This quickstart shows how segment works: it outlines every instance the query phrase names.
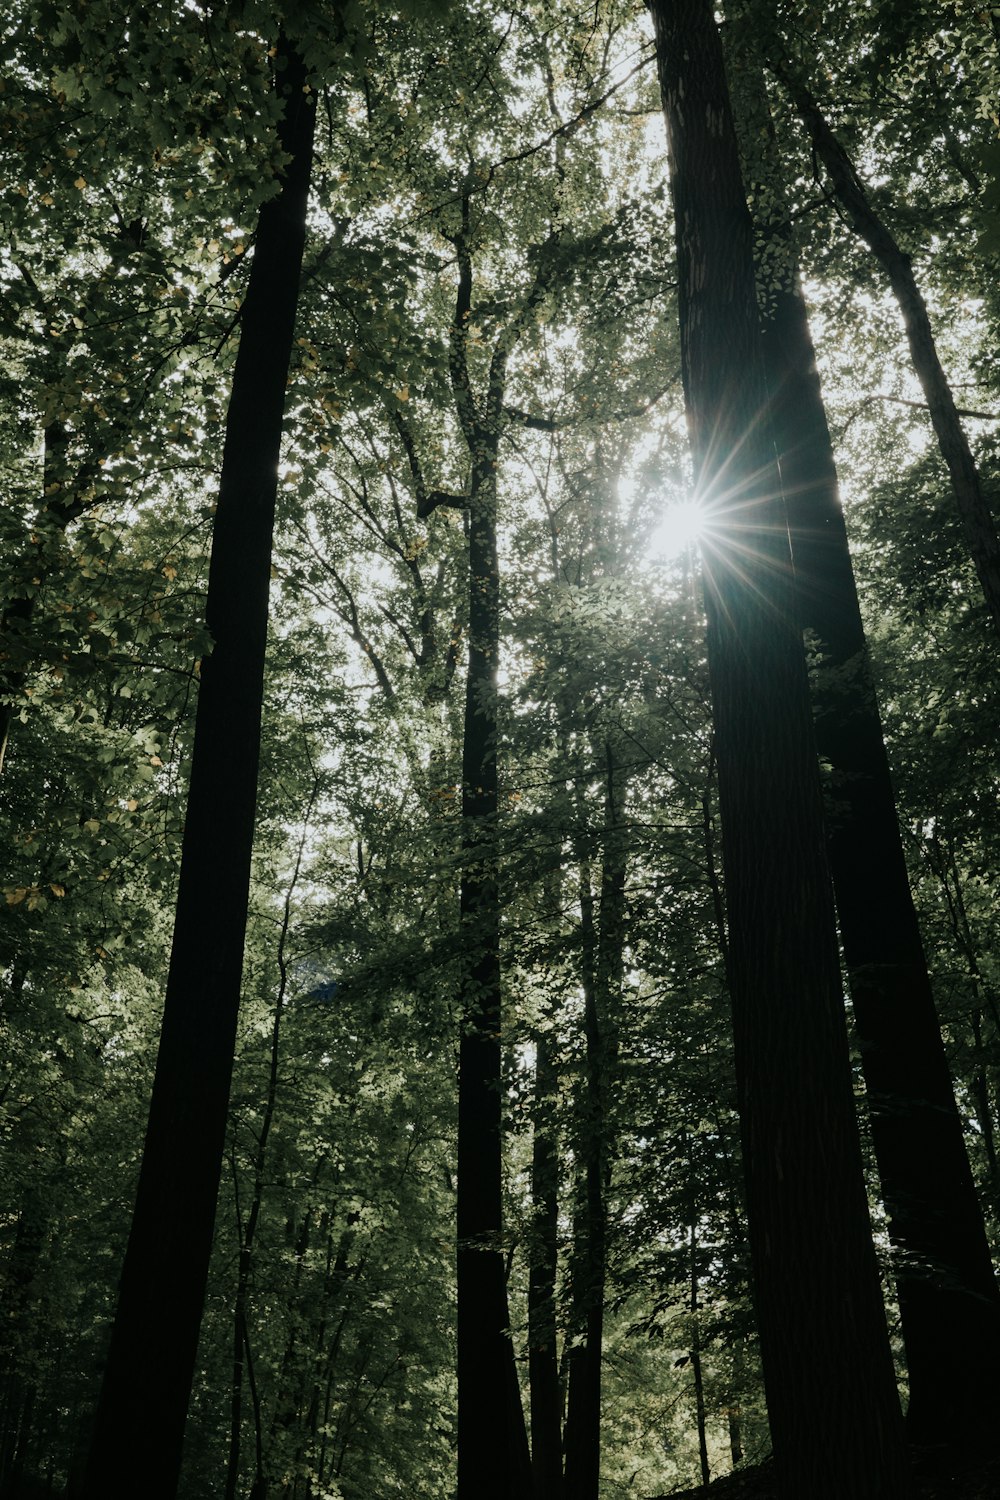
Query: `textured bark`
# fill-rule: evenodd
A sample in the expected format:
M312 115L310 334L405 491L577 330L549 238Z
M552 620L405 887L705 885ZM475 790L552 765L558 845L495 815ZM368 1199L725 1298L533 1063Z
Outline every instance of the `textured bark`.
M273 519L285 394L303 250L314 123L313 101L303 93L304 65L283 40L278 50L278 86L286 100L279 138L290 158L278 194L261 208L229 408L209 578L206 622L215 643L202 668L175 926L160 1045L138 1192L85 1486L87 1500L132 1500L138 1484L148 1500L170 1500L177 1487L184 1424L201 1322L225 1131L240 992L256 794Z
M888 280L902 314L913 365L925 397L939 448L949 473L966 543L995 626L1000 631L1000 537L938 353L927 309L914 276L911 259L873 209L849 157L832 132L814 96L783 60L771 64L789 93L852 228L874 254Z
M770 222L762 226L771 268L784 264L785 275L770 289L761 330L772 425L789 522L800 623L818 636L824 659L814 695L817 748L833 767L827 823L829 857L868 1099L872 1138L887 1212L909 1380L908 1424L912 1438L924 1444L954 1441L982 1426L994 1406L1000 1357L1000 1298L948 1068L907 871L839 492L834 457L788 221L781 216L779 193L762 195L773 205ZM757 101L754 137L758 149L770 126L765 97Z
M667 125L677 241L683 373L697 489L712 523L704 545L709 660L722 821L736 1061L757 1317L779 1491L787 1500L903 1497L908 1487L903 1433L872 1242L853 1098L808 688L792 584L788 539L767 415L754 280L752 230L743 190L718 34L709 0L652 0L661 85Z

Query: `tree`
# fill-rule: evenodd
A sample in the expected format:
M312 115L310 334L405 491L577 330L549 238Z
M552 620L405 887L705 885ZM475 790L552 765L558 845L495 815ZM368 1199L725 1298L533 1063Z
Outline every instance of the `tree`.
M752 230L744 196L718 34L708 5L684 2L653 5L675 209L684 379L697 488L713 529L706 541L706 610L721 806L737 1069L757 1312L776 1464L785 1494L904 1494L906 1485L901 1425L874 1260L851 1091L831 895L826 868L804 662L796 629L790 555L769 430L754 285ZM872 1384L860 1393L861 1369Z
M742 79L746 139L758 168L761 278L766 289L762 344L770 399L770 416L788 515L799 619L823 653L815 684L817 749L832 767L827 796L828 850L866 1088L873 1142L889 1223L909 1382L908 1429L919 1442L948 1444L979 1430L989 1408L1000 1326L1000 1299L957 1110L908 877L837 480L837 474L787 212L766 145L774 136L762 83L751 62Z
M162 1031L137 1199L87 1473L86 1492L96 1498L130 1494L150 1452L157 1456L150 1492L167 1497L175 1492L208 1268L238 1014L256 790L273 514L287 369L292 343L310 174L314 112L302 60L283 36L275 64L284 107L278 138L288 158L279 192L261 208L228 417L206 610L213 647L202 668L176 920ZM209 899L204 879L214 871L214 899Z
M473 305L472 258L469 240L470 193L464 192L461 203L461 223L454 240L459 277L451 336L450 369L456 409L470 456L469 513L469 649L463 726L460 908L463 949L459 1065L458 1172L458 1494L464 1500L483 1494L501 1500L523 1493L531 1485L528 1450L512 1348L502 1250L500 901L496 847L498 807L496 677L499 648L499 568L497 556L496 475L509 353L524 320L545 288L541 270L519 314L500 332L490 358L485 395L477 400L471 384L466 348ZM494 1436L499 1415L499 1453Z
M852 228L872 250L891 286L903 316L913 366L922 387L941 452L949 472L965 538L987 604L996 626L1000 627L1000 538L948 380L940 361L928 311L913 272L911 260L873 209L851 161L831 130L814 96L783 57L772 56L771 65L788 90L810 135L814 151L823 162Z
M320 105L306 247L283 417L247 935L221 1183L178 1494L281 1500L453 1495L457 1431L455 1208L471 1162L493 1215L480 1259L492 1359L475 1376L507 1409L523 1475L525 1453L514 1380L530 1405L534 1488L550 1500L600 1491L658 1496L769 1453L740 1162L717 780L698 563L692 549L667 556L671 514L691 520L666 169L650 22L617 0L594 12L557 0L500 13L466 0L443 8L312 10L294 25ZM115 0L61 10L16 0L6 98L1 418L11 734L0 817L6 921L0 925L0 1316L0 1489L77 1492L130 1209L167 960L201 660L213 644L201 625L222 421L261 203L278 185L270 19L255 6L126 17ZM985 616L941 463L920 448L922 418L895 306L863 241L836 231L836 198L817 191L791 104L774 88L775 123L817 339L902 831L958 1113L993 1227L1000 978L991 948L1000 839L994 799L996 692L981 639ZM915 270L948 368L969 410L990 413L997 304L990 268L992 30L976 14L834 4L804 75ZM854 698L812 629L808 655L828 760L854 724ZM487 1072L463 1057L463 1171L458 1177L456 1059L483 1000ZM996 444L984 414L969 432L986 496L996 487ZM871 1150L864 1153L886 1295L892 1255ZM815 1080L793 995L776 1039ZM486 1485L505 1485L499 1411L480 1452ZM482 1157L466 1149L469 1095L492 1116ZM495 776L495 815L461 819L460 800ZM781 233L758 237L765 323ZM486 589L469 599L473 477L484 523L474 544ZM732 830L732 734L722 733L726 837ZM795 596L762 577L796 643ZM731 557L718 532L707 545L716 593ZM461 348L478 436L451 378ZM472 279L467 318L456 321L462 250ZM787 817L767 847L799 857ZM474 663L468 627L495 596ZM473 995L469 975L486 954L491 988ZM848 799L823 765L826 811ZM813 496L826 480L814 458L801 472ZM496 892L462 919L477 880ZM755 211L773 201L748 172ZM853 1030L856 1103L864 1062ZM470 675L483 691L468 722Z

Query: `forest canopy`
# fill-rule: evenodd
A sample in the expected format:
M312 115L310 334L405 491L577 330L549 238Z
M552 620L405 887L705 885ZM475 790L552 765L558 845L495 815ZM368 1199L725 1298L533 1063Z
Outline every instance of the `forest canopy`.
M655 0L490 8L477 0L295 0L284 5L15 0L2 23L0 878L0 1500L391 1500L657 1500L739 1471L783 1500L896 1500L977 1458L993 1461L1000 1310L992 1253L1000 1211L997 724L1000 155L1000 10L970 3Z

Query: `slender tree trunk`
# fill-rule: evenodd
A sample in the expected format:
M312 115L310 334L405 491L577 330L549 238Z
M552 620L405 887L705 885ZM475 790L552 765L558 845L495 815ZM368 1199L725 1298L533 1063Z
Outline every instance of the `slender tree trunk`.
M496 474L509 344L502 334L493 351L485 403L478 409L470 385L466 348L472 293L472 263L469 242L469 197L462 203L462 230L455 240L459 271L450 365L455 403L472 460L469 498L469 606L468 655L463 732L460 916L462 959L460 1010L457 1227L458 1500L528 1500L532 1485L530 1457L511 1337L502 1238L502 1094L500 912L497 839L497 665L500 636Z
M469 663L466 686L462 784L462 871L460 895L463 958L462 1025L459 1059L458 1218L458 1493L461 1500L508 1500L511 1493L510 1456L503 1438L503 1414L507 1407L508 1313L502 1252L501 1057L500 932L495 846L497 803L495 680L498 633L498 568L495 551L495 482L486 475L475 496L469 527Z
M256 1234L263 1205L268 1143L277 1107L281 1038L289 976L287 950L292 914L292 903L301 872L310 820L319 790L319 779L315 777L305 813L293 871L285 893L277 947L278 983L272 1023L267 1085L254 1158L253 1191L245 1224L241 1221L235 1153L232 1161L240 1246L233 1323L233 1371L231 1392L230 1440L224 1500L236 1500L239 1481L243 1410L243 1372L252 1378L250 1326L250 1292ZM255 1437L255 1492L263 1493L266 1489L263 1461L259 1406L254 1395Z
M779 1493L788 1500L885 1500L906 1495L908 1485L902 1427L872 1241L851 1083L833 906L825 860L823 822L804 660L791 583L791 559L767 415L754 280L752 230L744 195L718 34L709 0L652 0L675 207L683 371L697 487L712 525L704 545L709 661L721 803L736 1063L757 1313Z
M874 210L849 157L835 137L815 98L782 58L770 64L789 93L852 228L874 254L888 280L903 318L913 366L922 388L939 448L949 473L967 546L995 626L1000 630L1000 537L938 353L927 309L913 273L912 260Z
M584 1071L575 1103L577 1113L571 1279L573 1336L568 1345L565 1444L565 1493L592 1500L599 1482L600 1452L600 1368L603 1340L603 1299L605 1227L600 1156L602 1070L596 984L598 933L584 784L585 776L581 756L575 780L578 899L580 911L580 980L584 1003Z
M49 1227L49 1218L44 1191L29 1183L23 1196L8 1260L0 1307L4 1331L4 1345L0 1361L0 1383L3 1395L0 1435L0 1492L16 1494L29 1438L36 1394L31 1353L32 1343L41 1337L37 1280Z
M997 1157L994 1115L990 1097L987 1058L982 1029L983 1015L982 1007L976 1005L970 1016L975 1066L972 1083L972 1089L976 1118L980 1130L987 1165L988 1199L995 1213L1000 1197L1000 1164Z
M512 1345L502 1249L501 1020L500 917L497 866L496 664L499 641L499 581L496 551L496 492L492 456L481 457L473 484L469 536L469 652L464 729L462 808L463 819L460 911L463 937L462 1030L459 1061L458 1271L459 1500L511 1500L520 1495L521 1475L530 1468Z
M582 1253L578 1258L580 1323L585 1339L571 1350L566 1431L566 1492L577 1500L597 1500L600 1483L601 1431L601 1388L607 1249L607 1200L613 1155L609 1105L617 1057L615 1010L620 993L624 936L624 898L627 848L619 817L625 782L616 765L611 744L605 743L605 801L599 915L595 923L589 859L581 857L581 913L586 1064L581 1136L583 1171Z
M285 394L303 249L314 123L313 99L304 93L305 66L282 37L277 53L278 81L285 103L279 138L289 158L278 195L261 208L228 415L208 588L207 621L215 646L203 664L173 944L159 1053L138 1192L85 1486L86 1500L131 1500L140 1487L148 1500L170 1500L175 1493L206 1284L225 1131L240 992L255 808L273 517Z
M995 996L980 966L962 891L962 882L953 851L934 831L928 852L930 863L940 883L948 910L953 937L967 965L975 999L970 1019L976 1063L973 1079L972 1094L987 1163L989 1201L994 1214L1000 1209L1000 1163L997 1156L995 1111L991 1100L987 1053L983 1035L984 1006L989 1011L995 1037L1000 1031L1000 1019Z
M774 437L789 520L799 619L818 636L825 657L814 696L817 749L833 766L827 844L866 1086L873 1144L886 1207L910 1386L908 1421L911 1437L922 1443L948 1443L983 1427L995 1405L1000 1364L1000 1297L951 1082L908 876L839 492L834 457L789 225L780 215L780 190L763 196L773 204L772 219L763 228L770 266L783 263L785 274L769 292L762 339ZM753 133L758 149L770 125L765 96L758 103Z
M562 1403L557 1350L555 1297L558 1268L558 1189L559 1167L556 1110L558 1076L552 1052L551 1032L542 1028L535 1033L534 1132L532 1158L532 1233L528 1293L529 1372L532 1468L536 1500L562 1500Z
M743 1362L743 1342L738 1337L733 1345L731 1384L729 1403L727 1411L728 1434L732 1467L737 1468L743 1461L744 1456L742 1438L741 1408L739 1394L742 1384Z
M708 1453L706 1413L699 1324L699 1286L697 1252L697 1229L693 1206L689 1232L690 1278L690 1355L695 1389L696 1417L702 1485L708 1485L711 1477Z

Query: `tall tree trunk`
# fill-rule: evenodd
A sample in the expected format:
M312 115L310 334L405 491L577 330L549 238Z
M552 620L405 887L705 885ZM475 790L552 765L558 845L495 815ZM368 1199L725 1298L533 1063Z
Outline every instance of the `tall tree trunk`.
M619 813L626 781L617 769L611 743L605 742L605 802L599 914L596 925L589 859L581 858L581 912L586 1063L581 1138L583 1161L583 1211L579 1217L582 1242L578 1265L581 1342L574 1345L570 1357L566 1435L566 1492L576 1500L597 1500L600 1485L602 1360L607 1248L607 1199L613 1154L609 1112L610 1094L617 1058L617 1030L614 1013L619 995L623 962L626 844Z
M288 945L294 894L300 877L310 821L319 790L319 779L315 776L306 808L294 866L285 894L277 947L278 982L272 1023L267 1085L254 1156L253 1192L244 1224L240 1210L237 1172L234 1147L233 1169L239 1248L233 1322L233 1368L230 1408L230 1438L224 1500L236 1500L239 1483L243 1414L243 1374L253 1383L250 1326L251 1286L256 1235L263 1206L268 1143L277 1107L281 1038L289 978ZM259 1404L252 1390L255 1425L255 1494L266 1493L267 1483L263 1465L263 1448Z
M496 665L499 640L499 582L496 549L496 492L492 458L480 458L473 484L469 536L469 663L466 686L462 787L462 870L460 892L463 961L459 1081L458 1202L458 1280L459 1500L512 1500L521 1493L519 1476L530 1468L510 1333L504 1258L502 1252L502 1152L500 912L497 867Z
M0 1494L17 1495L32 1427L37 1395L31 1345L42 1337L40 1299L37 1282L49 1229L49 1212L44 1188L31 1183L25 1189L6 1266L0 1306L4 1330L4 1346L0 1360L0 1390L2 1394L0 1433Z
M597 937L591 865L584 822L582 778L578 778L578 840L582 986L584 1005L584 1070L578 1112L572 1275L574 1337L569 1348L565 1434L565 1492L576 1500L597 1500L600 1470L600 1424L606 1231L603 1174L604 1079L601 1029L597 993Z
M909 1379L908 1427L920 1443L948 1443L982 1427L995 1406L1000 1355L1000 1297L955 1099L909 882L839 493L834 456L788 221L780 216L780 187L762 196L773 205L771 221L762 226L771 266L782 265L785 273L770 290L761 332L772 425L788 515L800 623L818 636L824 656L814 697L817 749L833 766L827 845L866 1086L874 1149L887 1212ZM765 96L757 101L753 134L759 150L770 124Z
M970 1018L976 1064L973 1078L972 1095L987 1165L988 1200L995 1215L1000 1207L1000 1163L997 1155L995 1110L991 1100L987 1050L984 1041L982 1026L985 1008L991 1017L994 1039L1000 1032L1000 1016L995 995L981 967L963 895L962 882L953 847L942 839L936 827L929 844L924 846L929 861L939 881L949 915L949 922L955 942L965 961L975 998Z
M854 231L869 246L889 282L902 314L914 370L922 388L941 454L948 469L967 546L996 629L1000 630L1000 536L939 357L928 313L913 272L912 260L875 212L848 155L834 135L814 96L783 58L768 60L790 95L799 116L808 131L814 151L825 166L833 188Z
M692 1202L691 1220L689 1228L690 1280L690 1354L695 1391L696 1418L701 1476L703 1485L708 1485L711 1477L707 1443L706 1411L701 1353L700 1331L698 1321L699 1306L698 1249L695 1206Z
M240 993L255 809L273 519L285 395L303 250L314 124L313 98L304 93L304 63L282 37L277 51L278 85L285 99L279 138L289 159L278 194L261 208L228 415L208 586L207 623L215 643L202 668L174 935L159 1052L138 1191L85 1485L87 1500L131 1500L139 1487L150 1500L169 1500L174 1495L206 1286L227 1114Z
M557 1351L555 1295L558 1266L558 1190L559 1162L556 1112L558 1079L550 1030L542 1028L535 1033L534 1129L532 1155L532 1228L528 1291L529 1373L532 1470L536 1500L562 1500L562 1401Z
M509 350L517 334L517 319L498 338L491 357L486 395L481 407L474 399L467 362L467 340L472 308L472 261L469 240L470 204L468 194L462 200L462 226L454 241L460 271L450 345L450 373L455 405L472 462L468 503L469 571L468 661L463 727L460 917L462 961L460 1000L457 1227L458 1500L528 1500L532 1486L531 1463L509 1323L505 1262L502 1250L502 1011L497 825L497 667L500 639L500 588L497 549L497 466Z
M743 1341L737 1334L732 1346L732 1365L729 1404L726 1410L731 1463L734 1470L742 1463L744 1458L742 1432L740 1393L742 1386L743 1362Z
M874 1254L855 1114L807 679L791 581L791 558L767 415L754 280L752 229L744 195L718 34L709 0L652 0L675 207L683 371L696 482L711 528L704 543L708 649L722 818L736 1062L757 1314L779 1492L790 1500L871 1500L905 1496L908 1484L902 1426Z

